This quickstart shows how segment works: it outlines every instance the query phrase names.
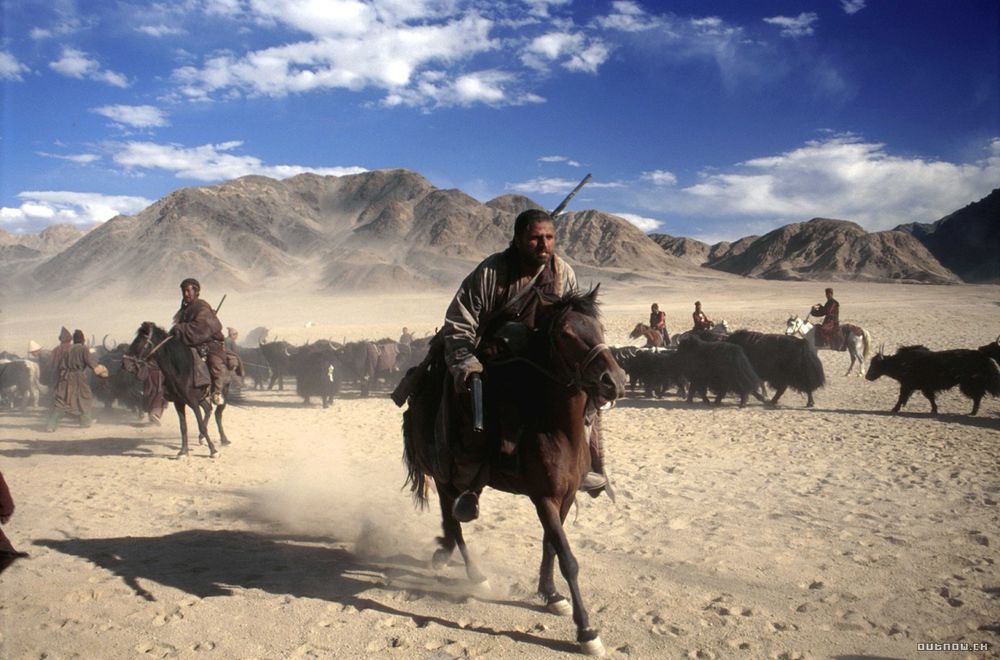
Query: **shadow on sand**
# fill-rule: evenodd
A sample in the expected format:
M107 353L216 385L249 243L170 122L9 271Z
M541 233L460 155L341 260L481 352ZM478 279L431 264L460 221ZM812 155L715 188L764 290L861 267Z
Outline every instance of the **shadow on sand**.
M355 556L343 548L329 547L330 540L310 537L274 536L246 531L214 530L189 530L163 536L78 539L37 539L34 544L81 558L117 575L139 596L148 601L157 601L155 594L141 583L155 583L177 589L200 598L233 596L236 589L258 589L272 594L319 599L411 619L420 627L435 623L446 628L499 636L561 652L577 652L576 644L568 640L553 640L514 630L499 630L485 625L464 627L449 619L397 609L361 595L372 588L415 591L464 603L468 590L459 596L462 580L441 578L433 574L426 564L406 555L370 561ZM524 607L524 602L490 601Z
M156 442L146 438L122 437L105 437L75 440L71 439L52 439L36 440L18 439L6 441L20 444L20 447L0 449L0 456L11 458L23 458L39 455L70 456L107 456L152 457L156 456L155 450L144 445L166 446L166 443Z

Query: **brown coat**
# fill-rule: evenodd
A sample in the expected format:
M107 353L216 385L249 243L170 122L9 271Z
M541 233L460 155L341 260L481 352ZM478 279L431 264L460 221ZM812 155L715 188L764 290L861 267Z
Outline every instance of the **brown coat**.
M87 368L93 369L98 366L98 362L85 344L73 344L71 348L58 356L58 361L54 366L57 377L54 396L54 406L56 410L78 416L89 414L92 407L93 397L86 372Z

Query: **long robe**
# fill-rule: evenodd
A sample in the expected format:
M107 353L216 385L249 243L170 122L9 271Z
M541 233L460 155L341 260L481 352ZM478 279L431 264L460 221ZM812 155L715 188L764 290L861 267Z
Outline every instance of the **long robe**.
M817 347L829 347L835 350L844 350L844 341L840 335L839 316L839 302L831 298L824 304L816 304L811 311L811 316L823 317L823 322L817 329Z
M187 305L183 305L174 316L174 331L186 346L198 349L200 354L205 355L214 387L219 390L223 389L226 373L223 327L214 310L208 302L199 298Z
M89 415L93 404L93 395L89 385L86 368L93 369L98 366L98 362L85 344L74 344L67 352L60 354L58 362L54 366L58 375L54 395L54 406L56 410L76 416Z

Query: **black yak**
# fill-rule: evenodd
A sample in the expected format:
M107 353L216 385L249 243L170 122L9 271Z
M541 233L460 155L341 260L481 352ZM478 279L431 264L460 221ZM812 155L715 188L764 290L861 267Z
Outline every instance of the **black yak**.
M296 380L296 393L304 399L304 403L308 405L312 396L320 397L323 408L328 407L332 401L335 391L335 362L338 345L328 341L319 341L299 348L290 358L290 370Z
M807 395L807 407L814 407L813 392L825 385L825 376L822 364L815 351L811 349L807 341L800 338L775 334L766 334L745 330L739 330L727 337L725 341L741 346L758 376L776 391L769 403L774 406L789 386L794 390Z
M258 344L271 374L267 389L271 390L277 380L279 390L283 390L283 381L285 376L290 374L291 357L294 350L287 341L279 341L265 342L259 338Z
M684 396L687 380L683 374L682 361L676 350L656 350L642 349L632 358L628 361L629 367L626 371L630 378L641 382L647 397L656 396L660 398L669 387L677 387L679 396Z
M1000 364L1000 335L992 343L979 347L978 350L996 361Z
M708 403L707 390L711 390L716 396L715 404L720 404L723 397L729 392L736 392L740 397L740 407L745 406L748 396L752 394L760 400L764 400L760 393L761 381L743 350L740 346L726 342L706 342L693 335L679 342L678 351L682 372L689 382L687 402L692 402L695 393L699 393L704 401Z
M897 380L900 386L899 397L891 412L898 413L914 391L921 391L931 404L931 415L937 415L938 411L935 399L936 392L947 390L957 385L962 393L973 400L971 415L977 414L981 400L985 393L1000 397L1000 368L994 360L978 350L960 349L932 351L921 345L900 347L894 356L886 356L880 351L872 360L866 375L866 380L873 381L884 375Z

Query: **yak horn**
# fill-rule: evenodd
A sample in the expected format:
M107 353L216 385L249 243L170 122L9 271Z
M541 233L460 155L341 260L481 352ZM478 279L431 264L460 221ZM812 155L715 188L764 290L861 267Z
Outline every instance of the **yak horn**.
M105 350L106 351L110 353L114 349L109 349L106 344L106 339L111 335L107 334L102 338L102 345ZM118 345L113 342L113 343L116 347Z
M1000 335L998 335L996 341L997 344L1000 345Z

